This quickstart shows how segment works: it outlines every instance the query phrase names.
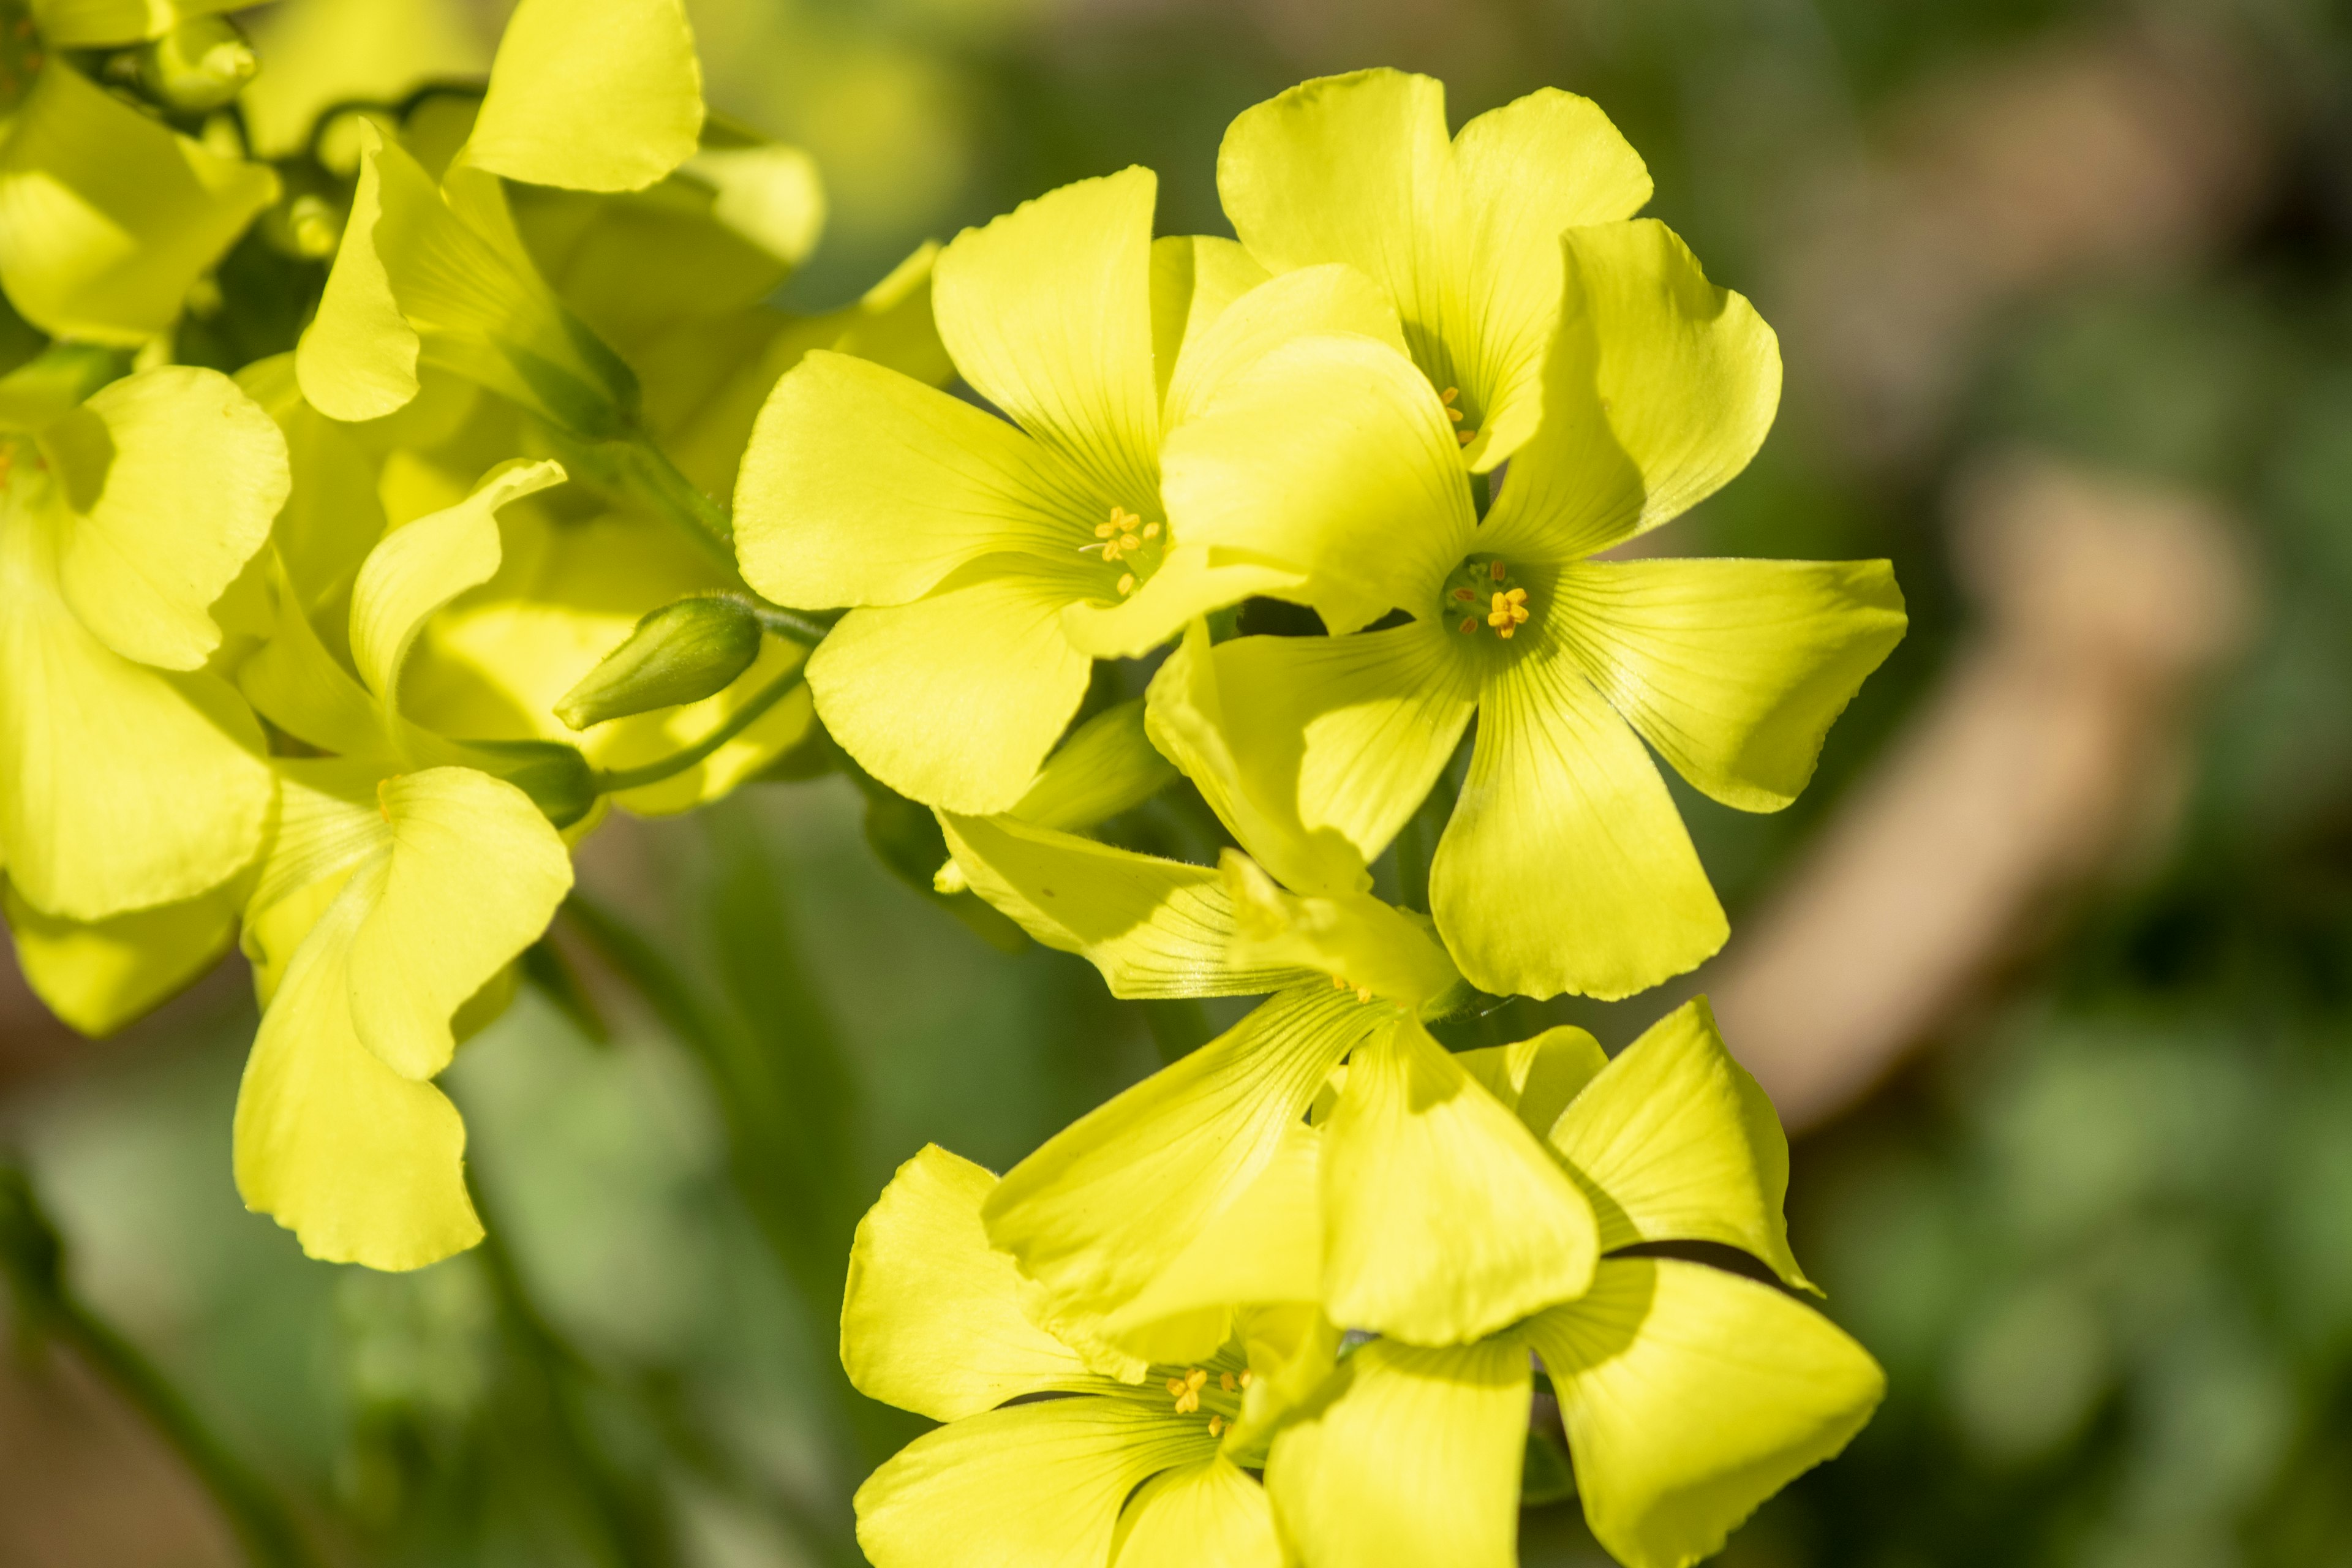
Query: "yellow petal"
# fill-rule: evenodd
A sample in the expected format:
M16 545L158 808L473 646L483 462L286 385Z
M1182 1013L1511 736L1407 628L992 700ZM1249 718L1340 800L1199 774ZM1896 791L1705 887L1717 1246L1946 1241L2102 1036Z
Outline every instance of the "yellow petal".
M255 967L257 997L267 1007L295 952L357 869L383 848L389 835L378 790L394 770L388 762L350 758L277 758L270 763L278 780L278 810L245 914L241 945Z
M571 860L560 836L521 790L468 768L436 768L388 780L378 794L389 833L388 859L366 920L352 936L346 962L352 1016L359 1039L394 1069L416 1079L445 1068L457 1045L450 1020L461 1005L542 933L572 886Z
M941 814L949 847L970 887L1044 944L1080 954L1097 966L1114 995L1128 997L1244 995L1270 992L1307 978L1295 963L1234 962L1228 952L1234 927L1232 904L1217 870L1143 855L1031 825L1013 816L977 817Z
M598 191L635 191L655 183L697 153L704 116L700 71L682 0L521 0L508 22L466 155L469 163L506 177L541 184Z
M18 893L46 913L88 922L142 908L191 900L226 881L258 852L273 788L258 724L226 683L205 672L164 673L126 660L100 642L68 607L58 588L58 521L34 477L20 474L0 501L0 858Z
M1230 1461L1216 1458L1164 1471L1145 1484L1122 1515L1110 1563L1115 1568L1280 1568L1283 1559L1275 1531L1271 1509L1262 1487Z
M919 1437L874 1474L856 1493L859 1544L875 1568L938 1568L946 1563L984 1568L1093 1568L1107 1563L1122 1506L1140 1483L1158 1471L1212 1458L1215 1446L1202 1419L1173 1417L1163 1394L1155 1406L1127 1397L1086 1397L1050 1401L976 1415Z
M1175 778L1175 770L1150 742L1146 729L1143 700L1132 699L1100 712L1082 725L1058 746L1011 812L1024 823L1047 829L1080 831L1144 804Z
M1697 1264L1643 1258L1604 1261L1591 1296L1536 1317L1524 1331L1541 1356L1560 1403L1587 1521L1602 1544L1630 1568L1686 1568L1720 1549L1729 1531L1791 1479L1838 1452L1868 1418L1885 1392L1884 1375L1866 1352L1820 1314L1769 1287Z
M1412 1020L1374 1038L1351 1059L1345 1089L1325 1129L1326 1308L1334 1321L1424 1344L1466 1343L1585 1289L1593 1276L1598 1235L1591 1205L1533 1135Z
M384 713L369 690L335 659L301 608L299 596L280 569L275 594L275 618L270 637L238 670L239 689L257 711L279 729L318 749L341 756L396 757L395 735L385 731Z
M1646 1241L1707 1240L1743 1249L1767 1263L1790 1286L1811 1288L1790 1250L1782 1208L1788 1180L1787 1143L1770 1100L1725 1047L1706 999L1697 997L1654 1026L1591 1080L1549 1130L1552 1142L1570 1161L1600 1215L1604 1251Z
M190 289L279 192L278 177L265 165L219 157L103 91L59 59L47 60L0 142L0 283L19 313L49 334L133 347L166 331L178 318Z
M1073 1351L1034 1324L1021 1309L1022 1280L1010 1258L991 1249L980 1219L981 1204L997 1183L991 1172L930 1144L902 1166L858 1226L851 1253L841 1328L841 1357L853 1384L867 1396L941 1421L953 1421L993 1407L1019 1395L1051 1389L1086 1389L1097 1382Z
M773 602L803 608L903 604L923 595L955 569L993 552L1018 551L1076 566L1077 545L1110 507L1076 470L1011 425L897 372L844 354L816 351L777 382L753 432L736 491L736 547L746 581Z
M241 1086L235 1123L236 1185L247 1205L295 1231L309 1257L386 1269L418 1268L473 1246L482 1235L461 1173L466 1131L457 1112L437 1088L397 1074L361 1043L353 1028L345 959L373 902L368 880L354 877L295 954L263 1020Z
M240 8L238 0L33 0L30 9L43 44L51 49L117 47L158 37L186 19Z
M1220 868L1234 910L1235 933L1229 949L1235 963L1265 964L1290 963L1334 977L1350 988L1368 991L1412 1011L1457 989L1462 978L1425 922L1365 893L1301 898L1284 893L1255 863L1230 847L1223 852Z
M1100 1318L1118 1310L1165 1268L1257 1178L1279 1152L1285 1128L1297 1122L1332 1068L1371 1029L1395 1017L1392 1010L1319 984L1281 993L1226 1033L1071 1125L1008 1173L982 1210L992 1243L1013 1255L1027 1276L1042 1284L1058 1313Z
M423 227L439 215L439 195L421 169L396 147L387 145L372 122L362 124L362 153L352 206L316 314L297 345L297 365L302 395L318 410L344 422L371 421L395 413L417 395L422 339L402 310L376 232L381 226L391 239L402 226Z
M939 256L933 301L940 336L964 379L1029 433L1071 463L1108 498L1132 509L1144 509L1158 493L1159 402L1152 352L1150 233L1157 180L1147 169L1132 168L1113 175L1074 183L1033 200L982 227L965 231Z
M1155 374L1163 407L1175 368L1187 344L1198 339L1233 301L1270 276L1236 241L1204 236L1171 236L1154 240L1151 250L1151 302Z
M1212 321L1186 335L1163 402L1162 428L1171 431L1207 405L1226 384L1274 349L1303 336L1353 333L1381 342L1401 355L1406 349L1394 306L1376 283L1352 267L1330 264L1303 268L1263 282L1233 300Z
M240 900L233 883L189 900L132 911L94 923L71 921L43 914L5 888L5 910L18 963L27 984L51 1012L84 1036L101 1038L134 1021L205 973L226 950L236 931Z
M1507 1336L1457 1349L1421 1349L1385 1340L1365 1344L1341 1363L1335 1397L1275 1439L1265 1479L1284 1534L1305 1563L1347 1564L1351 1568L1515 1568L1520 1473L1532 1385L1524 1344Z
M1591 681L1684 778L1716 800L1747 810L1779 810L1791 802L1811 776L1827 728L1902 637L1907 622L1888 562L1822 563L1728 560L1583 562L1562 572L1558 592L1574 609L1565 637Z
M1093 662L1070 646L1057 615L1072 593L1068 581L1012 557L979 563L924 598L904 606L856 609L839 622L808 661L807 673L818 713L833 735L870 773L904 795L948 810L971 814L1002 811L1017 802L1082 700Z
M307 0L302 5L273 6L255 14L249 31L266 66L246 88L238 101L256 156L275 159L302 152L320 115L339 104L402 102L428 81L478 79L488 72L493 51L476 17L460 0Z
M1558 648L1538 638L1486 683L1471 771L1433 864L1431 888L1436 922L1463 973L1482 990L1547 997L1566 991L1609 999L1628 995L1696 966L1721 946L1728 928L1671 798L1639 741Z
M1545 424L1517 457L1486 524L1496 550L1560 561L1590 553L1675 517L1738 474L1762 442L1777 409L1781 376L1777 339L1745 298L1711 285L1684 243L1660 223L1643 220L1572 229L1561 237L1566 266L1562 318L1543 372Z
M1549 1137L1561 1111L1608 1064L1609 1058L1591 1034L1573 1026L1557 1026L1533 1037L1509 1045L1457 1053L1454 1060L1539 1137ZM1607 1240L1605 1215L1601 1249L1616 1245Z
M167 365L114 382L44 435L43 445L74 515L64 534L58 571L65 597L86 626L124 658L173 669L197 669L219 644L221 632L207 612L266 539L290 487L286 444L269 416L217 371Z

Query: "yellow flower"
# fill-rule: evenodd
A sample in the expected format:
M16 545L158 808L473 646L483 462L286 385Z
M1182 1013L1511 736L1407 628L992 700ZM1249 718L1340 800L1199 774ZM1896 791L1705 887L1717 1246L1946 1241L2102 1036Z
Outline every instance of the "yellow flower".
M1473 120L1449 141L1442 84L1428 78L1378 69L1307 81L1236 117L1220 150L1217 181L1225 213L1254 258L1277 272L1322 263L1347 262L1380 282L1396 303L1412 358L1443 395L1450 438L1477 472L1496 468L1535 432L1543 413L1542 362L1559 313L1561 230L1630 218L1648 201L1653 184L1640 158L1591 100L1549 89Z
M1296 575L1236 557L1218 562L1170 525L1159 494L1160 447L1238 367L1300 331L1341 331L1400 343L1393 312L1368 280L1346 268L1314 268L1275 280L1228 241L1150 238L1156 179L1133 169L1058 189L952 242L938 259L932 296L941 338L962 377L1008 417L1003 419L871 364L816 353L780 381L754 432L737 491L737 549L747 582L775 603L808 609L853 606L810 662L809 679L825 725L869 773L905 795L961 813L1003 811L1018 798L1080 702L1094 658L1137 655L1168 639L1192 616L1253 593L1282 591Z
M1678 238L1647 220L1571 228L1561 238L1566 300L1544 374L1544 424L1517 447L1490 512L1481 519L1458 459L1448 407L1412 363L1360 337L1303 338L1266 355L1168 444L1164 493L1180 532L1298 569L1334 637L1237 638L1213 651L1244 789L1370 858L1381 851L1430 791L1476 715L1476 749L1432 869L1432 913L1466 977L1494 994L1627 995L1696 965L1723 942L1726 920L1643 741L1703 794L1746 811L1785 807L1809 780L1829 724L1902 635L1906 620L1888 563L1592 559L1681 512L1738 473L1765 436L1779 399L1776 340L1745 300L1710 285ZM1359 630L1397 609L1409 618L1377 630Z
M80 394L112 373L109 355L60 348L0 383L0 864L8 878L12 919L29 978L64 1017L93 1034L118 1026L169 989L158 969L184 975L226 942L229 911L215 895L259 852L273 791L259 728L232 688L206 667L223 637L212 608L263 541L289 488L286 446L266 416L219 374L181 366L151 370Z
M1075 1568L1195 1563L1274 1568L1282 1562L1265 1491L1243 1467L1265 1462L1243 1418L1265 1412L1269 1365L1315 1352L1312 1310L1258 1311L1233 1339L1190 1363L1153 1366L1135 1384L1108 1378L1024 1310L1024 1286L1008 1258L990 1249L979 1210L995 1180L983 1169L932 1146L904 1164L857 1230L842 1319L842 1359L861 1393L946 1423L887 1462L856 1493L859 1544L877 1568L933 1568L964 1563L1057 1563ZM1278 1278L1280 1257L1260 1283L1279 1292L1313 1282Z
M193 286L279 192L278 177L267 165L219 155L104 91L57 54L59 50L109 47L160 37L188 18L232 8L219 0L178 5L170 0L46 0L26 16L14 6L0 12L0 286L22 317L51 335L136 347L171 330Z
M1467 1054L1464 1065L1514 1105L1593 1199L1608 1249L1588 1291L1474 1343L1438 1349L1390 1337L1361 1347L1273 1442L1265 1475L1286 1535L1306 1562L1506 1568L1515 1563L1520 1471L1530 1407L1530 1351L1540 1360L1559 1406L1586 1519L1599 1541L1630 1568L1685 1568L1720 1549L1729 1531L1791 1478L1840 1451L1884 1395L1884 1375L1866 1352L1817 1312L1774 1288L1705 1264L1622 1248L1664 1242L1711 1242L1740 1248L1801 1286L1781 1219L1787 1149L1768 1100L1724 1048L1702 1000L1674 1013L1611 1062L1581 1031L1562 1028L1516 1046ZM1465 1227L1509 1229L1513 1215L1469 1209L1457 1217Z

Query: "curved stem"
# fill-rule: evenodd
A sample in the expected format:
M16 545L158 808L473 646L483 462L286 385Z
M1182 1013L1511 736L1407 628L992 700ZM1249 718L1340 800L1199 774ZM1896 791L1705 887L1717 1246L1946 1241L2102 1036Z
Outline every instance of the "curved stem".
M612 795L662 782L697 765L765 714L802 679L802 671L797 668L779 677L748 700L723 722L700 741L669 756L635 768L596 771L593 782L598 795Z
M724 546L730 563L733 564L733 533L730 510L725 503L705 494L673 462L649 437L640 435L625 443L631 458L623 468L634 492L661 510Z

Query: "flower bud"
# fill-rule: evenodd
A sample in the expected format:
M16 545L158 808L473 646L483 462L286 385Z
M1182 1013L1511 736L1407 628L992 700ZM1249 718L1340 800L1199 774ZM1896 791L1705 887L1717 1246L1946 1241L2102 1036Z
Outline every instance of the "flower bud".
M210 15L191 17L146 46L138 55L137 76L142 91L162 105L182 113L203 113L231 102L255 73L257 58L241 30L225 16Z
M467 763L521 789L554 827L563 829L581 820L594 807L598 795L593 771L577 748L561 742L534 741L470 741L458 742Z
M736 599L711 596L682 598L646 615L623 644L612 652L554 706L556 714L570 728L580 731L614 719L700 700L724 689L753 664L761 649L761 629L755 612Z

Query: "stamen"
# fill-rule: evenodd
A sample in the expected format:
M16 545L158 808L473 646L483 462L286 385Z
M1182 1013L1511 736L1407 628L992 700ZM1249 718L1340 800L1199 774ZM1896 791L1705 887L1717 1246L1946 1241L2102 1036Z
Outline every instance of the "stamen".
M1488 624L1496 628L1499 637L1507 640L1512 637L1517 626L1527 622L1530 615L1526 606L1527 594L1524 588L1514 587L1507 593L1497 592L1493 595Z
M1504 581L1507 574L1507 569L1505 562L1498 558L1490 562L1490 575L1492 580L1498 583Z
M1226 1425L1221 1416L1213 1415L1209 1421L1207 1428L1212 1438L1221 1436Z
M1459 395L1459 387L1448 387L1441 392L1441 403L1450 407L1454 404Z
M1162 525L1157 521L1146 523L1141 531L1143 538L1147 540L1157 538L1162 531Z
M1244 1368L1238 1375L1238 1383L1240 1387L1244 1390L1251 1386L1254 1381L1254 1372Z
M1347 982L1340 976L1334 974L1332 979L1335 989L1343 990L1347 989Z
M1192 1368L1181 1379L1167 1379L1166 1386L1174 1398L1174 1411L1180 1415L1196 1414L1199 1409L1201 1393L1207 1381L1207 1373L1203 1369Z
M1464 634L1475 635L1477 626L1477 623L1475 617L1466 617L1460 623L1459 629Z
M1456 588L1454 592L1453 597L1460 602L1467 604L1476 604L1478 595L1473 590L1465 586Z
M1463 430L1456 432L1457 444L1465 447L1476 438L1476 431Z
M1359 986L1356 991L1356 995L1360 1004L1368 1004L1371 1001L1373 994L1370 987Z
M1110 537L1118 531L1117 526L1109 521L1097 525L1094 531L1095 536L1099 539L1106 539Z
M1229 1371L1220 1374L1220 1386L1224 1392L1231 1393L1235 1390L1236 1383L1234 1374Z
M1117 584L1117 591L1123 597L1133 592L1137 584L1137 579L1132 573L1122 575Z

